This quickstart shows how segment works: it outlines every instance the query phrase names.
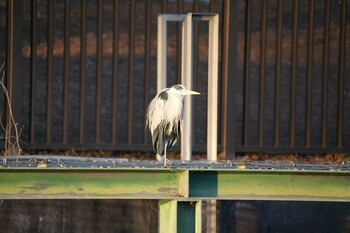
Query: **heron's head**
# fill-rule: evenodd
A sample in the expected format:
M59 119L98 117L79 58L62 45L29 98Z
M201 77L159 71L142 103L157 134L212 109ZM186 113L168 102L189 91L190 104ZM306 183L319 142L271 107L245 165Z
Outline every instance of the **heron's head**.
M187 95L200 95L200 93L198 92L186 89L184 85L178 84L171 87L171 88L178 92L180 94L184 96Z

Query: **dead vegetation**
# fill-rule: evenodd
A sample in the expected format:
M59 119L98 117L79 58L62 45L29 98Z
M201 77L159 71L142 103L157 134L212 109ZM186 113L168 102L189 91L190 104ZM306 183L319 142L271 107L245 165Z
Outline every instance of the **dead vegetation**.
M2 140L4 140L4 155L8 155L15 154L18 158L21 154L22 150L20 144L20 138L21 130L18 129L18 124L15 120L13 115L11 102L11 98L5 85L5 63L3 63L0 69L1 77L0 84L3 94L4 92L5 99L7 106L7 116L5 127L1 120L0 121L0 125L5 135L1 135L0 138ZM2 112L1 115L3 114Z

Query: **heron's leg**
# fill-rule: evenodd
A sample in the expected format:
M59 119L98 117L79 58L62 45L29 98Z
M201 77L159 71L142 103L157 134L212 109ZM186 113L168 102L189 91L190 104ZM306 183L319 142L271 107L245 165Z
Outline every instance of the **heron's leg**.
M166 147L164 150L164 167L167 167L167 163L166 152Z
M166 158L166 151L165 149L164 158L163 156L164 162L164 166L162 167L167 167L167 164L173 165L173 164L170 160Z

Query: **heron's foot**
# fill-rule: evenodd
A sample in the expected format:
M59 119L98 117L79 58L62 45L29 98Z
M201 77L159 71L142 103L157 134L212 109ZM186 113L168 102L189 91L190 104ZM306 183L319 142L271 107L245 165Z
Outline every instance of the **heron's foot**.
M157 158L158 162L156 163L161 163L161 162L163 163L163 167L168 167L169 164L170 166L174 164L168 159L163 157L165 156L161 156L157 154Z
M163 162L163 164L164 162L163 167L168 167L168 165L170 166L174 164L168 159L164 157L166 156L162 156L158 154L157 153L157 157L156 157L158 161L156 162L158 163Z
M166 158L164 159L163 157L164 162L164 166L163 167L165 168L169 166L167 166L169 163L170 166L174 164L168 159Z

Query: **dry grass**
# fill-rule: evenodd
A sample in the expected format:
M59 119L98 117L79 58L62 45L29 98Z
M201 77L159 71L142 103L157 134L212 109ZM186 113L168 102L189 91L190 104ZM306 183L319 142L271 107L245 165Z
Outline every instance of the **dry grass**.
M16 154L19 157L21 154L22 150L19 141L20 143L20 135L21 131L18 130L18 123L15 121L12 110L12 106L11 97L10 97L7 89L4 83L5 73L5 63L3 63L0 69L0 74L2 71L2 77L0 81L0 85L4 94L6 99L8 115L9 119L5 126L3 125L1 121L0 120L0 125L3 130L5 134L0 136L5 142L5 146L4 155ZM13 133L14 131L14 136L12 135Z

